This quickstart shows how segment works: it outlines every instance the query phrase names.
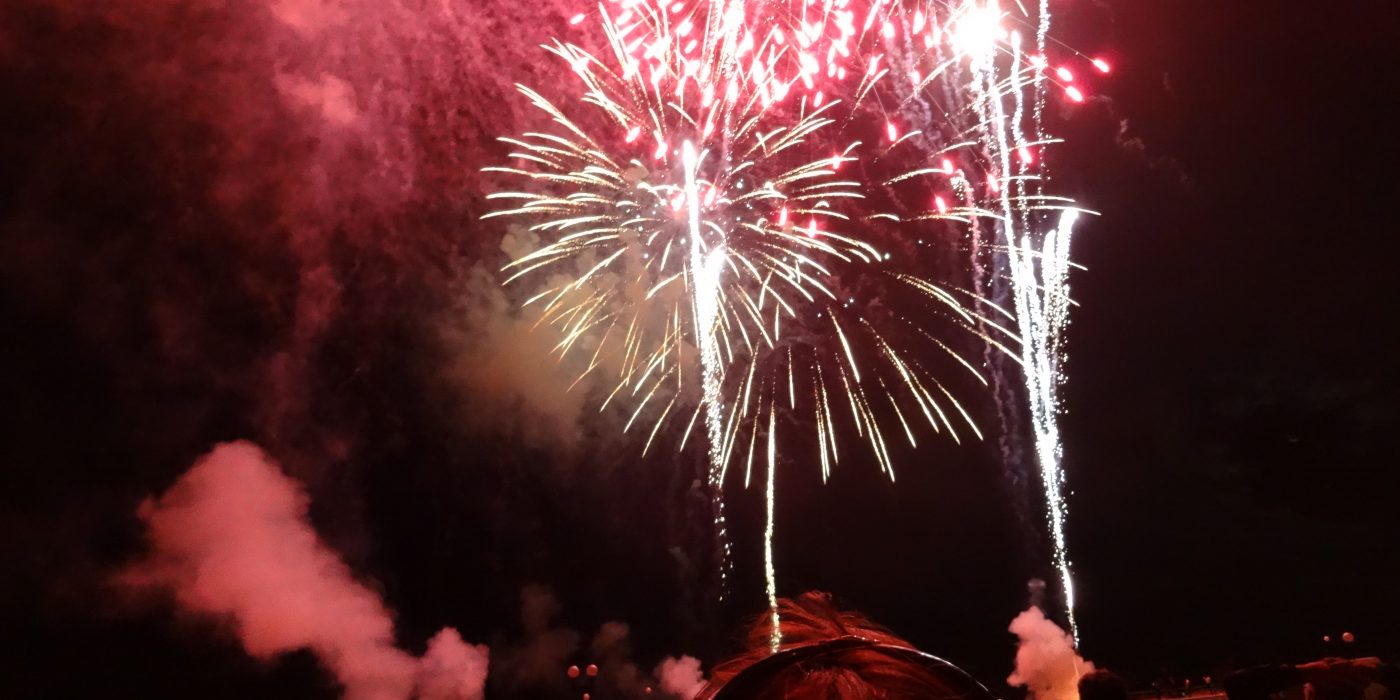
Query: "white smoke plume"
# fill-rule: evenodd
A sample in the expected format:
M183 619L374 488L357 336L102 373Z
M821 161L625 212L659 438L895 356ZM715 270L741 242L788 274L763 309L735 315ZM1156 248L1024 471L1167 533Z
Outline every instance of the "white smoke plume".
M686 700L693 700L706 685L706 680L703 674L700 660L683 654L680 658L668 657L659 664L654 673L659 680L659 687L665 693Z
M259 659L308 648L343 686L347 700L475 700L483 696L488 656L487 647L466 645L454 629L443 629L432 641L422 661L396 647L391 613L376 593L355 579L346 564L321 541L307 519L308 500L299 482L287 477L265 453L249 442L222 444L200 459L166 493L143 503L138 513L147 527L151 550L147 558L124 572L122 582L140 587L170 590L182 610L228 621L248 654Z
M1008 630L1019 638L1014 670L1007 680L1012 687L1026 687L1030 700L1079 700L1078 681L1084 675L1094 670L1093 664L1079 656L1070 635L1046 616L1041 608L1033 605L1013 619Z

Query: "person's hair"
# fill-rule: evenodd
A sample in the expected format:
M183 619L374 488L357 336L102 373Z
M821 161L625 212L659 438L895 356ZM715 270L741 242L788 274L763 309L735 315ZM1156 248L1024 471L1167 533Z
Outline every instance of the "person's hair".
M748 630L745 652L714 667L709 683L698 696L698 700L711 700L739 677L727 696L743 685L745 700L788 698L795 700L870 700L891 698L942 698L967 697L971 688L985 692L980 685L950 664L918 652L909 643L860 614L839 609L827 593L810 592L793 599L781 599L778 606L783 645L775 656L770 646L771 616L763 615Z
M1094 670L1081 677L1078 682L1080 700L1127 700L1129 696L1127 686L1122 678L1108 670Z

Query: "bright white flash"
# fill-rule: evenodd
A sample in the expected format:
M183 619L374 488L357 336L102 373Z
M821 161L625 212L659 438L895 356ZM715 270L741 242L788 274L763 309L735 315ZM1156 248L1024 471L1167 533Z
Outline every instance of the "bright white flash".
M955 51L962 55L973 56L984 56L995 52L997 43L1006 32L1001 25L1002 13L996 0L992 0L983 6L972 5L956 22L950 29L950 41Z

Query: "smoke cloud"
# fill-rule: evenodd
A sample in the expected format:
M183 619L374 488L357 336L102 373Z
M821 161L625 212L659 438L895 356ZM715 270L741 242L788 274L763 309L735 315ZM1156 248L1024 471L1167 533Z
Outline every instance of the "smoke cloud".
M421 662L395 645L392 615L375 592L356 580L345 563L321 541L307 519L308 500L299 483L283 474L266 454L249 442L222 444L200 459L164 495L143 502L138 514L147 527L151 551L145 560L124 571L122 582L139 587L169 590L182 610L228 621L248 654L259 659L308 648L344 687L348 700L403 700L415 696L431 700L471 700L482 697L488 658L487 647L466 645L454 629L443 629L431 642Z
M70 320L81 343L110 349L111 361L143 397L176 387L200 399L151 420L170 423L171 451L209 443L203 429L234 401L249 404L236 431L277 452L287 471L309 481L357 451L367 412L343 397L379 372L436 371L449 359L395 354L392 342L408 333L415 348L428 348L441 326L456 326L485 358L501 357L518 339L495 328L510 321L503 308L487 307L473 327L451 302L477 261L493 273L499 265L500 224L476 224L495 185L479 169L500 162L508 151L493 138L530 125L534 110L515 96L514 83L546 84L567 68L541 59L541 45L577 10L563 1L428 3L406 0L249 0L229 4L187 0L71 1L13 0L0 27L0 84L26 109L12 114L0 214L0 291L21 294L37 315ZM503 363L482 362L467 388L498 384ZM523 391L532 406L553 407L550 398ZM159 414L166 405L145 400L137 407ZM512 377L531 378L528 365L521 361ZM449 358L462 348L440 348Z
M537 319L521 310L518 303L500 286L499 275L478 265L467 273L456 298L460 301L453 320L443 324L443 340L453 359L447 365L448 378L476 401L495 408L491 411L472 411L466 416L477 428L518 436L533 444L568 450L576 446L582 436L581 419L589 383L573 388L573 383L586 367L575 358L561 358L551 350L556 338L546 329L535 328Z
M570 72L564 62L547 60L539 45L565 29L578 4L561 0L452 2L405 0L127 0L12 0L0 14L0 82L24 110L11 110L0 191L0 294L73 347L51 367L91 363L92 421L119 427L90 432L85 454L102 454L113 479L83 479L97 460L46 456L31 469L77 494L41 514L7 513L7 531L49 533L75 555L107 520L131 512L125 493L157 493L193 455L224 435L244 435L277 456L276 465L253 444L221 445L140 512L151 537L149 558L126 573L127 582L171 593L182 610L225 620L251 655L267 659L294 649L312 649L353 695L368 697L473 693L471 684L434 685L431 669L485 667L486 652L444 632L419 661L396 646L392 611L341 560L357 561L365 504L354 471L378 469L385 456L427 433L451 455L480 452L457 432L471 421L438 415L446 405L501 429L520 431L531 445L584 444L595 454L601 439L580 440L579 424L596 425L587 383L616 369L605 349L593 374L568 393L596 346L590 336L562 364L550 351L559 338L518 305L549 278L502 290L499 266L538 244L524 228L478 219L490 208L483 195L500 187L480 167L500 164L511 150L494 139L549 122L513 91L516 82L548 87ZM545 623L535 650L547 660L578 651L588 638ZM333 516L319 534L307 523L305 491L353 496L318 500ZM637 295L647 290L604 274L593 283ZM23 440L26 453L44 457L52 447L37 436ZM33 586L48 597L61 586L46 570ZM87 605L99 596L64 594Z
M659 686L664 693L675 696L683 700L691 700L698 695L706 683L699 660L689 656L682 656L678 658L669 657L663 660L654 671L659 681Z
M465 643L458 632L452 628L443 628L429 642L427 651L420 661L418 672L418 691L420 700L478 700L484 696L484 685L488 668L488 649L484 646L475 646Z
M567 353L560 349L559 310L586 302L602 292L621 294L608 303L642 312L624 314L630 323L658 338L665 335L680 287L662 289L651 297L640 268L645 264L644 251L638 246L621 259L620 265L630 266L631 274L594 269L599 260L589 253L562 260L505 288L500 284L504 276L497 268L505 262L519 259L541 248L540 235L520 225L509 225L499 243L498 258L476 265L465 274L454 297L460 302L445 327L444 338L456 358L449 368L449 377L472 396L495 407L494 411L473 413L469 417L481 428L519 434L532 444L567 449L577 447L583 435L582 420L626 422L631 413L615 409L583 415L584 407L598 405L613 391L627 361L623 343L618 340L623 331L608 324L578 328ZM547 303L537 300L528 307L521 303L544 290L566 290L551 315L542 319ZM689 372L694 372L695 352L687 343L676 359ZM657 410L654 406L638 423L645 426Z
M571 656L579 649L581 637L579 633L571 629L554 626L553 621L562 609L561 603L548 588L537 585L527 585L521 591L521 620L525 635L520 643L501 650L492 669L493 684L505 690L513 691L560 692L566 687L565 669Z
M603 697L641 697L646 693L650 680L644 677L640 669L631 659L630 628L625 622L609 621L600 626L589 646L593 661L600 669L593 694Z
M524 636L509 643L495 643L490 674L492 690L515 695L562 697L586 692L595 697L642 699L657 697L691 700L704 684L699 661L688 656L664 659L652 674L646 674L632 657L631 630L628 624L616 620L603 622L585 645L585 635L558 622L563 606L552 590L545 586L532 584L524 587L521 593L521 620Z
M1013 619L1008 630L1019 639L1015 662L1015 669L1006 681L1013 687L1025 687L1031 700L1078 700L1078 680L1084 675L1094 670L1093 664L1078 655L1071 636L1046 616L1040 607L1033 605Z

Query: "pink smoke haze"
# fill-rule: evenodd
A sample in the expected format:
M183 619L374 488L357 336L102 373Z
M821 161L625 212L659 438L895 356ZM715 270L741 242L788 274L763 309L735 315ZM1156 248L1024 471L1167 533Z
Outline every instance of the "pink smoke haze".
M1015 669L1006 682L1013 687L1025 687L1031 700L1079 700L1078 681L1084 675L1094 670L1094 665L1078 655L1071 636L1053 621L1047 618L1041 608L1033 606L1018 615L1011 623L1009 631L1018 637L1018 647L1015 659Z
M459 633L453 628L443 628L429 642L427 651L420 661L418 677L418 693L421 700L476 700L483 697L488 665L488 651L485 645L475 646L465 643Z
M670 657L663 660L654 671L662 691L685 700L693 700L706 684L699 659L689 656L682 656L678 658Z
M168 589L184 611L228 620L248 654L263 660L298 649L310 649L343 686L349 700L403 700L413 696L416 684L422 687L421 697L444 700L480 697L486 673L487 649L465 645L454 630L446 629L433 639L421 668L418 660L395 646L392 616L377 594L356 580L345 563L320 540L307 519L308 500L300 484L287 476L254 444L239 442L220 445L199 460L166 494L143 503L138 514L147 527L151 550L147 559L124 572L123 581L139 586Z

